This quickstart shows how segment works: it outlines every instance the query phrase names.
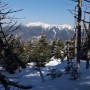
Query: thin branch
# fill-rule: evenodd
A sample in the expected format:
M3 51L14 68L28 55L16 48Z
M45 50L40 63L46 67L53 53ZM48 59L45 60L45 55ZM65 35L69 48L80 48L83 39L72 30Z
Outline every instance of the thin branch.
M85 1L90 3L90 0L83 0Z
M4 14L5 15L10 13L19 12L17 11L22 11L23 9L12 11L12 9L8 10L10 11L4 12L0 12L0 14Z
M18 84L14 82L9 81L9 83L8 84L15 87L22 89L29 89L33 87L31 86L26 85L28 86L26 86Z
M16 18L12 17L7 16L9 17L6 17L6 19L13 19L11 20L16 19L23 19L27 17Z
M72 0L70 1L78 2L78 0Z
M86 12L84 13L90 14L90 12Z
M74 14L74 12L73 14L71 10L68 10L68 11L75 16L73 17L78 19L78 17L76 16L79 16ZM88 21L82 20L80 20L84 22L89 23Z
M14 29L11 31L13 32L20 28L21 24L19 25Z
M70 10L68 10L69 12L75 16L79 16L76 14L75 14Z
M7 31L10 31L13 27L14 26L17 24L17 20L13 25L11 25Z
M7 7L2 9L0 10L2 11L7 9L11 7Z
M75 12L75 11L78 12L77 10L71 10L67 9L69 12L73 14L72 11ZM81 11L88 14L90 14L90 12L85 11Z
M82 20L80 20L86 23L90 23L88 21ZM74 16L74 17L78 19L78 17Z
M0 7L1 8L5 7L9 4L6 4L1 6Z

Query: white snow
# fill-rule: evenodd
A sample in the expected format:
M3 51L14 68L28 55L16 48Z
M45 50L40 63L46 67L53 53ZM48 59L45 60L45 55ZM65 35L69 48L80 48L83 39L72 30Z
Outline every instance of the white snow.
M33 22L26 24L27 27L32 26L41 26L45 28L51 27L49 26L51 25L41 22Z
M56 29L53 29L54 35L54 37L56 37L56 33L58 33L54 30Z
M65 29L68 35L70 36L70 34L67 29Z
M34 87L31 89L27 89L30 90L90 90L90 69L86 70L85 65L85 61L81 61L81 67L78 71L80 74L80 79L76 80L70 80L69 77L70 79L70 74L66 74L64 73L64 69L66 65L66 60L62 62L61 63L60 59L54 59L54 57L52 57L50 62L46 64L46 67L42 68L41 69L42 72L44 76L45 80L46 81L42 82L40 75L38 71L33 69L32 67L33 63L27 65L31 65L29 66L25 69L24 69L20 72L15 73L17 74L10 75L9 73L5 72L4 73L6 76L10 78L10 80L16 81L20 81L18 82L25 85L31 85ZM56 68L63 72L63 75L61 77L53 79L49 76L46 76L46 75L48 72L48 67ZM3 88L0 88L0 90L4 90ZM14 90L13 89L12 87L10 90ZM17 90L17 88L14 89L15 90ZM21 90L20 88L19 90ZM1 84L0 86L1 87Z
M57 65L61 63L60 60L61 59L56 59L53 57L52 57L50 62L45 65L48 66L53 66Z
M63 29L67 29L66 28L70 30L72 30L74 28L70 25L66 24L62 25L50 24L45 23L41 22L31 22L25 25L26 26L28 27L33 26L40 26L44 28L44 29L49 28L49 29L53 27L55 27L59 29L59 30Z

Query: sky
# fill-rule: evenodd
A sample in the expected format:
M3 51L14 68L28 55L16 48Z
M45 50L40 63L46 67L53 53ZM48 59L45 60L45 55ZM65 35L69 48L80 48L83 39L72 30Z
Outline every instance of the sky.
M22 9L23 9L23 11L15 13L14 12L15 16L16 17L21 18L23 19L21 19L17 21L20 22L24 24L26 24L32 22L42 22L52 24L68 24L72 25L74 24L74 20L73 16L70 12L69 13L67 9L72 9L75 7L71 6L65 4L68 4L73 3L71 1L67 0L1 0L5 3L8 3L11 9L15 10ZM23 18L24 16L26 18Z

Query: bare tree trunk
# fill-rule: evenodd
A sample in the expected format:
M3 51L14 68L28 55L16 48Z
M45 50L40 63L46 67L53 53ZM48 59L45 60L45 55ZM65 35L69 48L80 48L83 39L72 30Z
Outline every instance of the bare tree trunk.
M45 81L44 77L41 71L40 67L37 69L39 70L42 81L42 82Z
M80 68L80 57L81 45L81 21L82 11L81 6L82 8L82 0L78 0L78 24L77 37L77 67Z
M89 60L87 60L86 63L86 69L90 68L89 67Z
M70 64L70 56L69 49L69 45L70 43L68 41L67 48L67 65Z
M88 49L87 53L87 57L86 68L87 70L89 68L89 64L90 56L90 24L89 22L88 32L88 36L87 34L88 38L88 42L87 45L88 43L87 49Z

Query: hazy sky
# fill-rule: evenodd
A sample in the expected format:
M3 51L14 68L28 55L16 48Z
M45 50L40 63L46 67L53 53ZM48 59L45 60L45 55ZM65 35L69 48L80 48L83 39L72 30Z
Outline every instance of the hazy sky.
M69 24L73 25L74 24L74 20L73 15L69 13L67 9L75 9L73 8L75 7L71 6L65 4L69 4L71 3L75 5L77 4L72 2L73 1L67 0L1 0L4 2L9 4L9 7L10 5L12 9L13 7L13 10L21 9L25 9L23 11L16 13L15 14L16 17L27 17L24 19L19 20L19 22L23 23L27 24L25 23L34 22L43 22L53 24Z

